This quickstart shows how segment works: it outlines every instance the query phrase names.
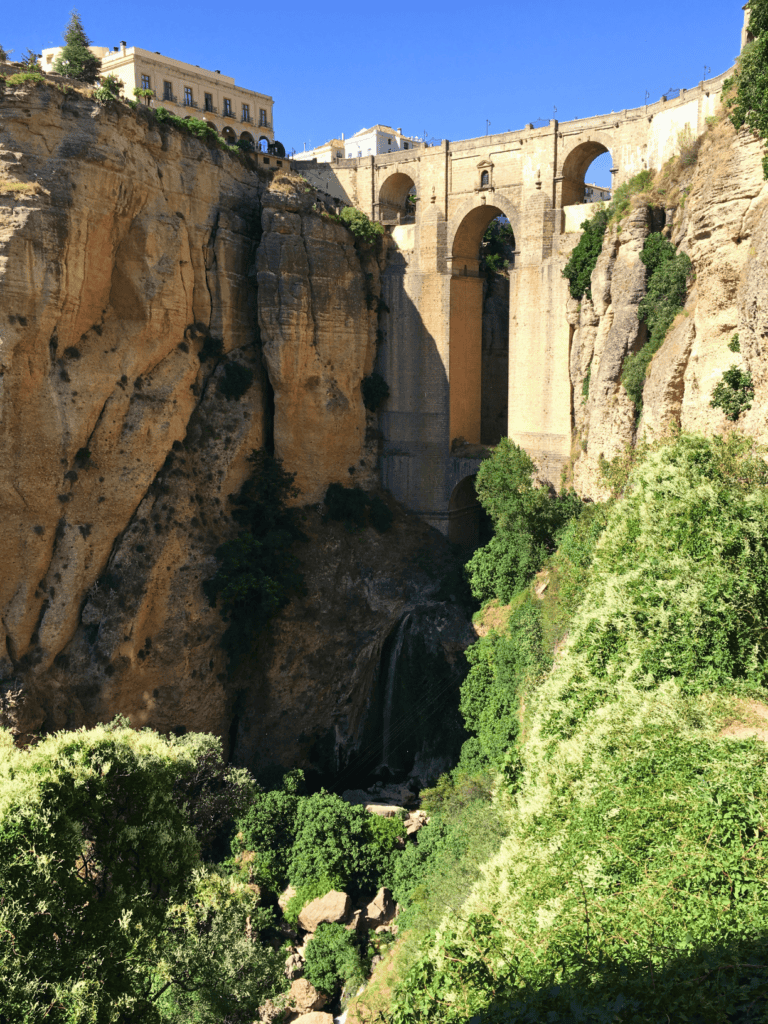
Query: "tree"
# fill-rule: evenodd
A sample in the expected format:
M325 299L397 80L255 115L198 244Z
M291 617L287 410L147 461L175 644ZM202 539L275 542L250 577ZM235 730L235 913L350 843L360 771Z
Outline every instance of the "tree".
M7 62L9 54L0 43L0 62Z
M54 72L87 83L95 83L101 68L101 61L89 49L90 41L84 30L80 16L76 10L71 13L70 21L64 34L65 45L55 61L53 67Z
M237 981L237 999L248 1006L251 1021L258 1003L280 986L281 959L251 935L269 922L257 908L253 890L200 865L201 841L209 843L218 827L217 814L239 809L239 791L229 800L227 789L241 790L247 780L244 772L225 768L216 738L192 734L167 740L150 730L135 731L121 724L49 736L25 751L14 748L10 732L0 732L0 1018L34 1024L156 1023L161 1017L160 1002L192 992L202 1004L219 1005Z

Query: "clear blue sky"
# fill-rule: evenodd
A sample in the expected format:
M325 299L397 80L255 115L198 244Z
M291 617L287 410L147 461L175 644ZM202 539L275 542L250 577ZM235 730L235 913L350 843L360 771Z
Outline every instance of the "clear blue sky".
M333 3L242 3L109 3L81 0L77 6L89 36L96 45L117 45L120 40L234 76L238 83L274 96L275 134L289 152L379 123L401 128L406 134L458 140L486 134L486 118L492 133L520 128L537 118L566 120L642 105L647 91L653 102L670 88L691 87L705 76L705 65L714 76L731 66L738 52L742 18L741 2L730 0L647 0L639 4L576 4L550 0L508 3L447 1L437 6L419 0L399 7L337 0ZM16 54L60 44L71 6L48 0L5 5L0 25L0 43ZM594 167L586 179L604 178Z

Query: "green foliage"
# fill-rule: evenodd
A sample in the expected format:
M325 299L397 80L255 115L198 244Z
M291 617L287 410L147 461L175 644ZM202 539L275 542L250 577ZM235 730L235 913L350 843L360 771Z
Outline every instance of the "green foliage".
M93 91L92 98L102 105L106 106L120 99L120 94L124 87L122 81L114 75L106 75L101 78L99 87Z
M650 171L642 171L614 190L611 201L604 207L599 208L593 215L581 224L582 236L573 251L562 273L568 279L570 292L573 298L580 299L585 295L591 300L590 280L602 247L603 237L610 222L620 220L629 209L632 196L648 189L653 181Z
M288 602L291 593L302 590L303 580L299 561L292 551L293 543L306 539L300 527L300 513L287 502L299 494L293 483L294 475L286 472L279 461L261 449L250 454L251 473L237 494L230 495L231 515L240 528L240 533L220 546L215 553L219 564L216 573L203 582L203 589L213 607L218 603L223 617L230 624L222 641L232 659L243 650L251 634L262 627L266 621Z
M305 958L305 976L318 990L332 997L340 985L348 990L355 990L366 980L359 948L353 934L340 924L321 923L306 947Z
M86 34L79 15L77 11L72 11L69 23L64 33L65 44L53 64L53 72L87 83L95 83L101 67L101 61L89 50L90 40Z
M750 29L754 32L753 25L760 30L756 40L744 48L739 58L734 83L731 79L728 84L735 85L735 92L729 94L726 103L731 121L737 130L745 127L764 142L768 141L768 33L765 29L767 15L764 10L764 0L759 4L750 7L751 11ZM764 175L768 178L768 155L763 160ZM724 94L727 87L724 82Z
M375 371L362 379L361 388L365 408L372 412L376 412L381 404L389 397L390 391L388 384L385 380L378 372Z
M478 549L467 564L467 574L475 599L482 601L497 597L506 603L533 576L554 544L556 532L579 510L580 502L575 495L552 496L546 488L534 488L531 478L536 466L523 450L507 438L502 438L489 459L483 461L477 474L476 489L480 502L493 520L495 535L485 547Z
M582 404L586 404L589 396L589 391L591 379L591 373L593 362L591 359L582 384Z
M22 57L19 62L28 71L42 72L42 68L39 62L39 55L35 52L28 48Z
M357 243L364 247L379 247L384 230L382 225L369 219L364 212L350 206L344 208L339 215L340 220L353 234Z
M299 801L295 822L295 838L288 860L288 879L296 888L310 884L347 892L354 898L363 893L373 893L380 885L388 883L398 837L405 835L402 823L396 819L378 819L362 807L348 804L335 795L322 791Z
M728 344L728 348L731 352L738 353L741 351L740 346L739 334L735 333Z
M391 510L380 496L370 494L359 487L347 488L338 483L331 483L328 488L324 497L327 519L334 521L345 522L350 529L359 529L369 525L381 533L386 532L391 526L394 518Z
M647 324L648 339L639 351L631 354L626 358L622 368L621 381L633 401L638 416L642 409L642 396L647 371L653 356L661 346L668 330L674 319L684 306L687 288L687 281L691 271L691 260L685 253L676 253L673 245L659 233L651 233L647 238L640 257L648 269L648 282L646 294L640 302L638 308L638 318Z
M41 83L45 81L45 76L39 71L28 71L26 72L19 72L9 76L5 79L6 85L12 87L30 84Z
M182 118L173 114L161 105L155 112L155 117L160 124L165 124L192 135L199 139L215 145L223 150L235 153L239 151L237 145L228 145L213 126L201 119L195 118Z
M514 258L515 246L514 232L506 218L497 217L490 223L483 237L481 245L480 270L488 275L495 275L508 268Z
M0 43L0 62L8 62L9 54Z
M568 626L568 636L547 676L525 691L525 741L516 745L519 766L508 788L513 797L504 814L506 834L495 857L485 865L462 912L446 912L437 937L426 938L398 988L390 1017L393 1024L523 1021L759 1021L768 999L764 903L768 874L768 780L764 745L758 741L722 739L718 722L732 693L767 701L768 469L753 441L734 434L726 438L681 437L647 452L634 468L624 498L605 511L606 527L584 515L564 529L557 558L568 558L572 592L580 573L581 598ZM591 565L579 565L591 545ZM504 808L502 790L494 802Z
M187 735L181 740L165 739L148 730L136 732L120 724L51 736L24 750L14 748L10 734L0 731L0 970L3 1018L10 1020L80 1024L95 1021L160 1021L157 999L174 987L199 992L202 999L227 986L222 943L244 938L245 916L255 911L252 894L201 869L199 832L209 834L219 826L204 814L197 829L190 819L185 797L232 781L222 776L219 743L211 736ZM254 939L239 976L261 1000L279 985L280 958ZM207 890L208 908L200 919L211 929L205 937L187 918ZM205 773L214 764L214 778Z
M713 390L710 406L714 408L721 408L727 419L733 422L737 421L742 412L751 409L754 396L754 388L751 373L740 369L735 364L724 372L721 380Z
M249 862L249 874L256 882L272 893L279 894L288 883L288 858L296 836L296 817L300 799L299 792L303 782L303 773L297 770L285 776L280 789L255 794L246 814L237 821L238 833L233 841L232 850L235 855L241 855L247 851L254 855L254 860Z
M240 399L252 385L254 378L254 371L240 363L230 361L225 364L223 376L218 379L217 389L228 401Z

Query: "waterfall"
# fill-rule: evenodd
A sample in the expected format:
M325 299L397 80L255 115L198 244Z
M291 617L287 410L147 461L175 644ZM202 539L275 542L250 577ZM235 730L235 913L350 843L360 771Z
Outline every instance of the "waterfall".
M397 667L403 645L406 628L411 617L409 612L401 619L393 646L388 660L386 686L383 712L382 733L382 764L388 766L388 760L390 752L392 725L392 717Z

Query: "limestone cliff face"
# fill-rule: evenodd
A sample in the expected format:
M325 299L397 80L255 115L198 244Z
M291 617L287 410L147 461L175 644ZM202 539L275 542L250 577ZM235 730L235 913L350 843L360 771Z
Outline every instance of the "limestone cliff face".
M22 689L18 726L22 734L107 720L119 712L161 730L209 730L227 736L232 718L232 692L219 642L224 624L202 594L201 583L215 568L214 550L233 528L226 501L247 476L247 453L268 442L296 475L303 501L318 501L331 480L370 479L372 461L359 383L374 361L375 320L365 295L378 286L378 267L362 267L349 232L313 211L314 198L286 177L273 183L251 162L220 152L121 104L107 111L80 96L34 87L7 92L0 102L0 551L0 678L5 689ZM245 393L236 398L227 386L232 363L248 369L253 376ZM319 717L314 730L324 732L330 725Z
M645 269L639 258L646 235L663 227L660 215L637 209L623 222L621 232L609 232L592 278L592 302L569 301L567 315L573 329L571 349L572 404L576 442L573 478L577 491L595 499L606 495L600 471L601 456L609 460L639 438L655 439L673 426L705 433L723 432L730 426L723 413L709 405L713 389L732 363L750 371L756 388L752 409L741 416L735 428L768 442L768 350L765 343L768 332L768 189L762 175L762 145L744 132L737 134L726 122L707 132L695 166L675 187L676 194L666 213L664 232L692 261L695 278L686 305L651 362L644 389L642 415L636 424L634 406L619 381L623 359L645 341L644 326L637 320L637 306L645 291ZM741 354L733 354L727 345L737 331L740 337ZM588 396L583 395L583 382L589 373Z

